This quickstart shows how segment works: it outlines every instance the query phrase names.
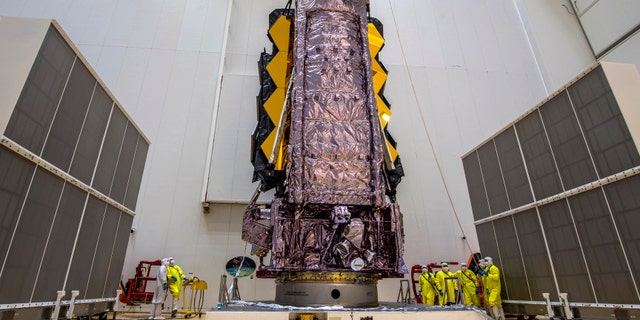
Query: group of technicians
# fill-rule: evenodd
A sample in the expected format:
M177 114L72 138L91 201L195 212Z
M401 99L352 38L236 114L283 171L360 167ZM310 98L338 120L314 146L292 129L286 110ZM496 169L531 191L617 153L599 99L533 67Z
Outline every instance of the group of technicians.
M422 267L422 273L419 279L419 294L422 298L422 303L428 305L434 305L436 296L438 296L438 305L447 305L457 303L459 295L459 287L464 297L465 305L483 308L496 319L504 320L504 312L502 308L501 294L500 271L498 267L494 265L492 257L486 257L478 261L478 269L476 273L467 268L466 263L462 263L460 269L453 274L449 269L449 265L445 262L441 263L441 269L432 274L424 264ZM480 289L484 287L484 305L480 304Z
M162 315L162 306L167 296L167 292L170 292L172 296L172 310L171 317L175 318L178 310L177 305L182 287L182 280L187 281L188 279L172 257L161 259L161 265L156 274L156 285L152 301L151 313L149 319L165 319Z

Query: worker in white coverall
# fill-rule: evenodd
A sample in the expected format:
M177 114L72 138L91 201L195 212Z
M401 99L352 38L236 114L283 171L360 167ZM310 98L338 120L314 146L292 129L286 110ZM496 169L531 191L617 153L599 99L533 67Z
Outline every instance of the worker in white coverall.
M485 276L486 276L485 289L486 294L485 299L488 300L488 305L492 314L495 319L500 320L505 320L504 313L502 306L501 295L501 288L500 271L498 267L493 264L493 259L490 257L485 257L486 265L485 269L480 273Z
M156 287L155 287L149 319L166 319L162 315L162 305L166 299L168 287L167 280L167 267L169 263L169 258L165 258L161 260L161 265L157 272L156 277Z

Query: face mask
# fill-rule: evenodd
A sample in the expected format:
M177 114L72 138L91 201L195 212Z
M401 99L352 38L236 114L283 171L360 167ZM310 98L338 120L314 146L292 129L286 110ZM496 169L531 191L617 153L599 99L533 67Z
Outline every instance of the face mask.
M444 272L445 271L449 271L449 268L447 267L443 267Z
M462 266L461 268L463 271L467 270L467 267L466 266Z
M425 267L423 270L422 268L422 272L425 273L428 271Z

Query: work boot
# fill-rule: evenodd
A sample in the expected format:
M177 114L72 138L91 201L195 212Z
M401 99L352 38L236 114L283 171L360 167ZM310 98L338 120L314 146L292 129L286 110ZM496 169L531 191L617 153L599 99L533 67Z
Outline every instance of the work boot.
M176 318L177 312L178 312L177 308L174 308L171 313L171 318Z
M503 309L497 306L492 306L491 309L494 319L499 320L505 320L503 310L501 314L501 311Z

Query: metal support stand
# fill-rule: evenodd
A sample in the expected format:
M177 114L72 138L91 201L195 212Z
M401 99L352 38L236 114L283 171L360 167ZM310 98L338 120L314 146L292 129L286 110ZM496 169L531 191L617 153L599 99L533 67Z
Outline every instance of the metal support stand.
M60 312L60 305L62 297L65 295L65 291L64 290L60 290L58 291L57 292L57 298L55 303L53 313L52 311L51 318L49 319L53 320L58 319L58 316Z
M403 279L401 280L400 281L400 287L397 298L397 302L401 302L404 304L410 303L410 299L411 299L410 293L409 280Z
M444 283L445 281L444 293L443 297L447 298L449 297L448 293L450 289L451 290L448 286L449 281L447 280L452 280L456 282L456 286L453 290L457 291L457 296L455 297L455 301L449 301L455 304L459 303L465 305L465 302L464 295L462 295L460 279L457 277L446 277Z
M550 294L548 293L543 293L542 295L546 302L547 312L549 318L553 318L555 315L553 309L551 305L550 298Z
M238 284L238 279L239 278L235 277L233 278L233 282L231 290L231 300L241 300Z
M79 295L79 291L77 290L72 290L71 294L71 298L67 312L66 317L68 319L72 319L73 317L74 310L75 306L75 300L78 295ZM118 301L118 299L115 300Z
M220 279L219 294L218 298L217 309L221 309L222 307L226 307L230 300L229 297L226 283L227 277L226 275L222 275Z
M568 296L567 298L568 294L566 293L560 293L559 296L564 309L565 317L565 318L569 320L574 319L574 318L573 314L569 305Z

